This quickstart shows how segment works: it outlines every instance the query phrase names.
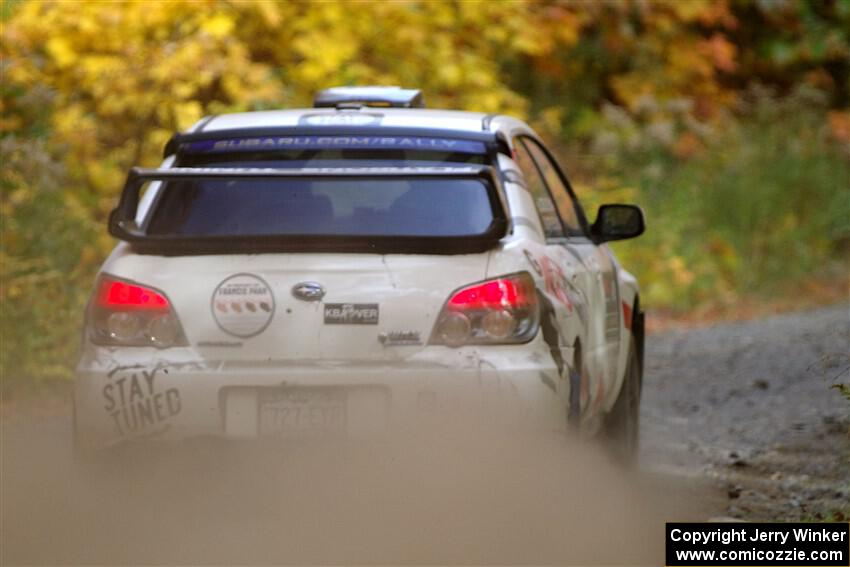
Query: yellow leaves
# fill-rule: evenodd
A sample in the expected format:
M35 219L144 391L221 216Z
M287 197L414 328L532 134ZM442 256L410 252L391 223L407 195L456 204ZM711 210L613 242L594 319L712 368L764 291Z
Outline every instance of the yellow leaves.
M150 130L147 137L148 144L154 148L163 148L174 133L172 129L160 128L155 128ZM153 163L158 162L158 155L157 158Z
M202 21L200 25L201 30L215 38L220 39L229 36L233 30L235 23L232 17L222 13L218 13Z
M504 100L497 93L485 92L481 95L475 98L475 103L474 109L483 112L495 112L504 105Z
M624 102L628 108L634 108L637 102L642 96L652 94L655 88L654 84L648 81L640 74L634 73L615 76L611 80L612 87L619 99Z
M562 130L562 122L565 111L563 107L559 106L550 106L540 111L534 125L535 129L542 135L555 138L559 135Z
M708 243L706 252L712 256L723 259L728 262L734 261L737 258L735 248L726 240L718 236L714 236Z
M281 22L282 18L278 3L267 1L254 2L253 7L257 9L260 14L263 21L268 27L273 28L277 27Z
M73 141L77 146L84 146L94 142L93 136L95 133L94 128L95 124L91 117L86 115L86 109L80 104L73 103L66 106L61 113L56 113L53 117L53 123L56 136L58 140L64 139Z
M104 55L94 54L82 58L79 64L83 67L84 75L101 78L102 79L112 78L120 73L126 72L126 66L120 57L113 55Z
M442 66L438 69L439 78L449 87L456 87L462 83L463 77L463 70L460 66L452 62Z
M341 71L341 66L354 56L354 45L345 37L337 37L329 38L324 34L316 32L300 36L293 42L292 47L305 59L297 67L296 74L303 80L312 84L319 84L324 82ZM334 35L341 35L338 30Z
M123 183L124 177L124 173L106 160L95 160L87 162L87 180L91 188L98 193L109 195L114 194L119 191Z
M556 23L553 30L563 45L570 46L575 45L578 41L582 24L581 19L578 15L570 11L563 7L555 7L556 15L555 19Z
M179 130L184 130L199 120L203 114L203 110L200 104L195 101L188 101L190 102L179 103L174 105L173 110L178 131Z
M7 102L0 98L0 133L7 132L12 132L21 128L21 118L8 112Z
M667 267L672 276L674 282L678 285L686 286L691 284L694 279L694 274L686 266L684 259L680 256L675 255L668 259L667 263Z
M799 220L797 216L794 212L787 212L782 218L779 224L783 232L788 233L793 233L795 229L799 228Z
M602 29L601 50L617 44L617 57L633 57L628 72L606 77L606 86L632 109L644 95L692 98L701 107L721 99L715 71L735 68L735 48L723 35L695 36L685 27L729 18L724 2L698 1L592 5L527 0L440 2L422 0L353 3L347 0L275 1L176 0L165 2L46 2L31 0L18 7L2 33L5 79L19 89L42 87L56 94L56 110L50 118L54 138L68 148L66 160L70 171L88 176L88 164L102 159L104 154L115 156L108 167L124 170L135 161L156 162L165 133L185 128L207 113L308 104L315 90L335 84L395 84L423 88L430 104L526 116L530 102L509 86L513 78L502 76L505 60L530 65L557 89L588 70L566 56L587 30ZM538 122L544 130L555 133L569 116L555 100L545 100ZM0 128L7 130L24 127L12 108L12 117L5 111ZM637 39L631 22L637 17L647 34Z
M52 37L45 46L48 53L55 62L61 68L69 67L74 64L77 59L77 55L74 51L67 39L60 37Z
M447 2L433 2L427 4L425 7L427 11L428 19L433 22L434 27L439 28L446 28L455 24L455 16L454 12L455 6ZM482 7L483 2L472 0L474 1L460 3L460 8L462 12L469 13L473 11L478 13Z
M721 3L714 0L667 0L664 4L672 10L681 21L686 22L691 22L701 19L705 13L713 9L712 5Z
M95 266L100 260L101 253L95 246L91 245L87 245L82 248L79 260L80 264L84 266Z

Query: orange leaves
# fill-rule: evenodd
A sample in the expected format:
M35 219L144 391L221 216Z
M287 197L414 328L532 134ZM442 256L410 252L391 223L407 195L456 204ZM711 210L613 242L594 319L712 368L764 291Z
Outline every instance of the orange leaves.
M582 13L583 21L577 46L578 53L582 53L582 39L588 45L600 44L605 48L597 52L597 60L588 60L584 68L590 66L615 96L613 101L633 110L640 97L649 96L662 100L686 97L696 101L696 108L707 116L713 115L733 101L721 80L721 74L735 72L738 62L737 48L726 34L736 23L725 0L714 1L690 0L689 1L627 2L594 5ZM712 32L706 39L706 30Z
M850 145L850 112L846 111L833 111L828 114L828 121L831 134L836 140L845 144Z
M703 145L699 138L692 132L684 132L676 141L673 147L673 154L682 159L686 159L692 157L702 149Z
M737 48L720 33L715 33L711 38L703 42L700 46L700 52L709 58L715 68L728 73L734 72L737 67L736 59L737 53Z

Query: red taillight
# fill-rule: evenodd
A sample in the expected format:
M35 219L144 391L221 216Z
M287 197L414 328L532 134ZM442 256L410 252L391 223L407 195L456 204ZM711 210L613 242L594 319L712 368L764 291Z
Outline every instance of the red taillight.
M106 308L130 310L140 309L145 310L167 311L170 307L167 299L161 294L151 289L142 286L104 277L101 281L98 296L98 305Z
M537 333L539 318L537 293L533 278L526 271L471 285L455 291L447 301L439 317L431 338L431 343L458 346L466 344L506 344L527 342Z
M531 290L527 289L527 283L515 276L511 278L504 278L491 281L460 290L451 297L448 303L450 309L486 309L519 308L528 306L535 296L529 297L529 292L533 293L533 281Z
M180 324L165 294L155 289L135 283L125 281L103 274L96 285L96 295L90 306L89 321L90 336L96 344L111 346L152 346L163 348L187 344Z

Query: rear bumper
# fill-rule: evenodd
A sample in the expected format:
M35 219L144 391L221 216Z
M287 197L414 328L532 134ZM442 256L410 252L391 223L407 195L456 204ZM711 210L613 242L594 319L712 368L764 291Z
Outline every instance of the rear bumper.
M202 436L249 439L263 434L260 406L270 392L308 388L325 388L345 391L346 436L360 436L437 427L474 427L553 431L564 428L569 382L561 378L547 347L539 337L527 345L452 349L444 347L429 347L403 360L389 362L341 361L306 362L288 361L218 361L200 359L192 349L108 349L88 345L78 367L74 393L76 441L86 450L99 449L137 438L179 440Z

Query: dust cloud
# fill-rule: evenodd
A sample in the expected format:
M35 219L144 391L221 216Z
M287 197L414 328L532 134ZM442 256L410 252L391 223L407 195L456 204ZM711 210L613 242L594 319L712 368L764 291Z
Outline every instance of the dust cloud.
M4 426L2 442L2 564L464 564L661 564L663 560L663 516L671 511L663 503L674 497L664 482L618 469L597 445L556 435L535 437L472 433L468 429L408 432L404 436L356 441L285 441L268 439L241 443L214 441L166 446L130 447L101 464L74 462L70 445L70 420L65 416Z

